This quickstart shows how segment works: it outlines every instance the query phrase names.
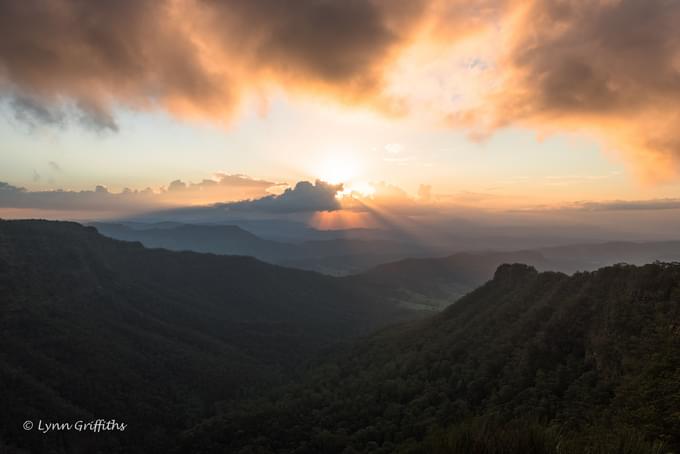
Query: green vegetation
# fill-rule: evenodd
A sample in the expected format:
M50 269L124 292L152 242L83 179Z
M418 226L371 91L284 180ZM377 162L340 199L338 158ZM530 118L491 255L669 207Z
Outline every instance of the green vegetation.
M450 258L424 270L412 263L379 269L371 275L341 279L269 265L250 258L144 249L140 244L112 240L78 224L31 221L0 222L0 453L36 452L65 453L322 453L623 454L680 452L680 264L620 265L569 275L553 272L540 273L528 265L502 265L489 281L435 316L406 321L416 315L394 304L396 290L428 295L429 283L440 282L455 268L473 281L490 263L479 257L464 274L459 263ZM54 433L45 435L22 429L23 420L68 421L114 418L129 425L124 433Z
M78 224L35 221L0 221L0 441L29 448L35 452L92 452L92 441L106 452L168 452L179 432L216 413L217 403L240 398L256 387L266 387L289 379L309 356L346 338L368 332L382 324L412 315L341 281L315 273L287 269L263 263L251 258L144 249L140 244L112 240ZM75 434L43 435L22 430L23 420L69 421L114 418L129 425L124 436Z
M643 453L678 452L680 443L680 264L654 264L641 267L620 265L570 276L559 273L540 273L525 265L501 265L494 279L433 318L388 328L312 366L303 382L274 391L264 398L246 401L186 433L187 452L332 453L368 452L441 453Z
M380 265L360 274L346 277L346 280L368 287L374 288L376 293L387 296L397 304L410 308L434 311L439 311L492 278L498 266L505 263L522 263L547 269L558 264L547 261L540 253L533 251L518 251L516 252L481 252L469 253L463 252L440 258L410 258Z

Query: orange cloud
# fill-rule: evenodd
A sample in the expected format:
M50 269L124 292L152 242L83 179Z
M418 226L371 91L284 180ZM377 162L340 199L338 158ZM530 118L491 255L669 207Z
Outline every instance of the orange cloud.
M180 117L197 117L226 122L242 101L249 97L260 98L272 88L284 87L286 91L328 96L344 104L367 104L388 114L402 113L408 102L385 91L386 78L394 61L415 41L431 39L448 42L489 26L508 0L298 0L292 4L278 0L233 0L226 2L207 0L31 0L0 0L0 31L0 92L13 98L19 116L37 121L62 122L70 111L86 123L99 128L117 129L110 110L117 105L140 110L164 109Z
M419 100L419 91L445 89L428 97L451 100L455 95L445 91L464 85L455 65L440 65L437 60L456 58L447 52L464 38L475 36L484 41L490 55L478 59L471 53L469 88L479 91L475 105L448 105L451 123L471 129L473 135L482 135L513 124L548 132L574 130L597 136L607 145L630 155L643 176L654 178L674 176L680 168L680 69L680 2L664 0L301 0L291 3L278 0L234 0L227 2L207 0L0 0L0 95L10 96L17 115L29 121L62 123L73 114L85 123L100 128L117 129L111 111L116 105L141 110L163 109L181 117L197 117L226 122L245 99L264 96L273 88L330 97L344 104L365 104L389 113L403 113ZM423 71L441 70L427 85L418 79L418 58L409 58L410 52L426 55L430 63ZM402 81L393 81L409 63L412 67Z
M499 128L515 124L550 132L568 130L581 131L601 138L605 145L621 150L632 157L643 177L653 179L675 176L680 168L680 57L680 3L661 0L533 0L519 3L505 23L509 35L508 49L497 64L499 84L483 96L476 108L453 114L451 118L454 123L476 128L477 133L484 134Z
M174 180L160 194L163 202L175 205L193 205L242 200L247 199L255 199L269 195L269 190L282 185L270 181L254 179L244 175L234 174L216 173L213 179L205 179L197 183L186 183L181 180Z
M392 103L380 94L383 66L418 24L427 4L426 0L354 0L332 1L300 0L292 4L275 0L236 0L225 2L206 0L28 0L24 1L0 0L0 90L16 99L15 106L23 115L46 121L61 120L64 105L75 111L86 121L103 128L116 129L111 113L112 106L122 105L136 109L164 109L180 116L206 117L225 121L248 93L257 93L273 84L285 85L286 89L328 93L341 101L351 103L366 102L388 109Z

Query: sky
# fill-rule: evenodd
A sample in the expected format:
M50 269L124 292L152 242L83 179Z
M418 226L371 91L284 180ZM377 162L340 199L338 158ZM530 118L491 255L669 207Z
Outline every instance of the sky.
M296 0L292 6L278 0L238 0L217 3L206 0L123 0L115 2L76 0L0 1L0 217L99 218L177 207L227 203L264 198L258 209L273 213L269 201L310 213L357 212L360 204L412 216L433 211L446 214L471 209L500 213L634 212L638 218L653 218L651 210L674 216L680 203L680 53L680 2L671 0ZM316 197L291 199L315 191L334 195L327 205L315 203Z

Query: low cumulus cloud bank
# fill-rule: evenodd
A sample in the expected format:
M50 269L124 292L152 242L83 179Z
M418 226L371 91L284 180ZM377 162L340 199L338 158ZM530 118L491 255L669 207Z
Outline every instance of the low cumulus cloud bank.
M318 180L313 184L306 181L299 182L292 188L287 188L281 195L272 195L253 200L240 201L227 204L219 204L218 206L234 212L253 212L279 214L291 213L325 211L334 211L341 208L340 202L336 197L337 193L343 189L343 184L334 185Z
M32 209L37 210L86 210L99 211L103 209L128 211L149 208L155 206L155 196L152 190L134 191L126 190L119 193L111 193L103 186L97 186L94 190L74 191L57 190L51 191L29 191L24 188L11 185L5 182L0 182L0 208Z
M325 228L368 227L395 229L406 232L425 232L429 228L440 232L459 231L475 231L474 223L498 226L497 234L503 236L503 225L534 226L543 223L570 229L575 226L591 233L601 229L602 238L607 238L607 232L625 233L630 238L645 237L664 238L676 235L679 224L680 199L623 200L578 202L559 206L528 207L521 210L492 208L498 201L498 195L466 192L446 195L433 192L432 187L422 186L417 197L386 183L373 183L373 194L347 193L342 186L319 181L313 182L301 181L276 196L265 192L278 187L274 183L238 175L225 175L195 183L185 183L178 180L159 190L127 190L112 192L102 186L83 191L33 191L0 182L0 217L26 217L25 210L30 210L31 216L82 219L124 218L149 222L168 221L206 223L227 223L237 220L284 219L311 223ZM206 194L250 194L254 197L217 203L198 203L191 206L185 202L192 194L194 202L201 201Z
M624 200L620 200L604 202L584 202L575 204L569 208L586 211L639 211L662 210L676 210L680 209L680 199L672 199L633 200L629 201Z
M126 213L150 210L166 207L205 203L217 201L237 200L267 196L269 189L275 188L279 184L263 180L253 179L243 175L230 175L218 172L213 179L206 179L198 183L186 183L180 180L173 181L168 186L154 191L150 188L139 190L125 189L119 192L113 192L100 185L93 190L72 191L68 190L32 191L0 181L0 209L62 210L67 211L90 211L94 213L102 211Z
M165 216L187 214L210 218L216 216L283 215L341 210L342 206L336 194L344 188L341 184L336 185L317 180L313 183L302 181L278 194L271 194L267 191L277 189L282 185L264 180L253 179L243 175L216 174L214 179L207 179L197 183L186 183L177 179L167 186L155 191L149 188L142 190L125 190L113 193L103 186L98 186L93 190L71 191L66 190L32 191L0 181L0 209L49 210L76 212L90 212L95 216L99 212L116 213L123 215L163 210Z
M438 212L440 208L431 196L431 186L427 197L414 198L400 187L383 182L371 183L372 193L367 196L356 193L342 199L342 205L343 209L356 212L366 212L383 215L392 215L415 216L434 213Z
M175 221L193 223L215 223L228 222L235 219L266 219L287 218L304 220L314 213L333 212L344 208L337 196L339 192L343 190L342 184L335 185L318 180L313 183L306 181L300 181L293 187L286 188L281 194L276 195L272 194L262 197L223 203L216 203L198 206L184 207L152 211L133 219L143 221Z
M228 201L257 198L267 195L267 191L281 185L274 182L255 179L240 174L230 175L223 173L216 173L212 179L205 179L198 183L189 183L179 180L172 181L164 192L166 198L176 204L185 203L189 204L206 203L217 201Z

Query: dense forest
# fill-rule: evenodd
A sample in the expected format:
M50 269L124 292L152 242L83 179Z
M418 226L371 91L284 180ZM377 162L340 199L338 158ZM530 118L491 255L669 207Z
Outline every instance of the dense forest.
M507 263L519 263L528 264L545 269L554 269L558 264L546 260L540 253L533 251L519 251L515 252L479 252L469 253L463 252L440 258L411 258L383 264L372 268L360 274L344 277L346 281L372 289L382 295L388 296L396 303L415 309L439 310L453 303L463 296L491 279L499 265Z
M303 382L278 389L262 398L246 401L184 434L185 452L294 453L553 453L678 453L680 445L680 264L652 264L644 266L620 265L571 276L552 272L539 273L527 265L505 265L498 268L494 278L435 317L388 328L311 366Z
M253 258L146 249L137 243L119 241L100 236L95 229L72 223L33 221L0 221L0 440L27 446L37 453L50 447L57 452L93 452L84 436L43 436L23 431L21 422L34 419L59 420L106 418L127 422L129 429L102 452L113 452L121 442L120 452L166 452L180 431L215 413L216 402L234 399L258 386L269 386L291 377L312 354L350 337L362 334L387 323L415 315L351 284L320 274L283 268L259 262ZM106 436L98 433L94 438L99 445Z
M534 453L680 453L680 264L618 265L571 275L515 264L499 266L492 279L439 313L427 317L402 305L405 291L424 294L449 273L459 272L455 279L469 285L489 270L490 261L471 255L467 275L463 259L434 262L419 270L418 261L380 267L361 277L338 278L266 264L251 258L147 249L138 243L113 240L79 224L36 221L0 221L0 453L174 453L468 453L491 454ZM114 418L129 425L125 433L40 433L21 429L23 420L70 421Z

